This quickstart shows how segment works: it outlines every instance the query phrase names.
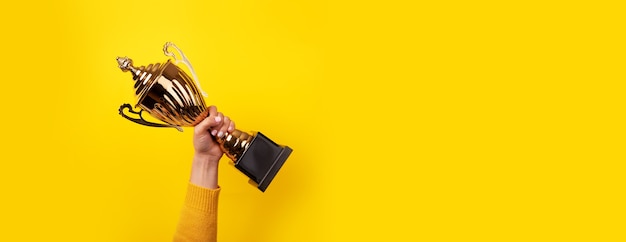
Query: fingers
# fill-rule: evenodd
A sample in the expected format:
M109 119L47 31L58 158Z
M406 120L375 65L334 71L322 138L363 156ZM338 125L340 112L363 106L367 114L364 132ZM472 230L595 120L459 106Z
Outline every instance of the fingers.
M196 126L196 131L199 132L209 131L212 135L220 138L229 133L235 130L235 125L233 121L229 117L225 116L220 112L218 112L216 106L211 106L208 108L209 112L209 116L206 118Z
M212 134L215 133L214 136L221 138L225 135L234 131L235 129L235 123L227 116L223 116L223 122L220 124L212 128Z
M220 137L218 133L219 132L218 128L222 126L224 122L225 118L221 112L219 112L216 115L215 119L214 117L214 125L213 125L209 128L211 129L211 133L213 136L217 136L216 135Z
M235 125L234 121L231 120L230 124L228 128L228 131L229 133L234 131L235 129Z

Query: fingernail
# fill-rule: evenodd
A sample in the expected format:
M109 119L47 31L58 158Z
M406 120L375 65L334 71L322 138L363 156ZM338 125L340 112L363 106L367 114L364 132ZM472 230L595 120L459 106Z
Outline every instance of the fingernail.
M224 134L221 130L220 132L218 132L217 136L221 138Z
M215 117L215 122L218 122L218 124L221 120L222 119L218 116L219 117Z
M217 130L212 130L211 133L214 137L217 133Z

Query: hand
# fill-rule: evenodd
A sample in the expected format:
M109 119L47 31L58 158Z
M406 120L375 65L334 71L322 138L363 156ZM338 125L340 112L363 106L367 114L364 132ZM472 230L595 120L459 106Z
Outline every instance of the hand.
M219 161L223 153L215 139L218 137L222 137L228 133L234 131L235 126L234 122L220 112L218 112L215 106L208 107L209 112L209 116L197 125L195 126L194 133L194 140L193 138L195 154L201 156L209 158L211 160Z
M212 189L218 188L217 181L217 174L219 161L223 154L218 142L216 141L216 137L222 137L228 133L234 131L235 125L228 117L217 111L215 106L208 107L209 115L201 122L195 126L193 141L195 151L193 161L190 182L196 185Z

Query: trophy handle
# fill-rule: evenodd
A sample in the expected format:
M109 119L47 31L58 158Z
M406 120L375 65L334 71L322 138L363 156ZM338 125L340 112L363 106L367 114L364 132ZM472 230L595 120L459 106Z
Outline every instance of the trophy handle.
M163 49L165 55L174 58L175 61L174 64L178 64L180 62L184 63L189 69L192 75L195 82L196 86L204 97L208 96L206 92L202 89L196 74L191 64L184 54L174 43L170 42L166 42ZM182 59L177 59L174 53L170 52L168 49L169 47L173 47L180 55Z
M178 126L165 124L161 124L147 121L144 119L142 115L143 110L142 108L139 112L132 110L132 106L130 104L126 103L126 104L121 105L119 109L119 114L125 118L131 121L145 126L156 127L169 127L176 128L178 131L183 132L182 128ZM129 112L134 114L138 114L139 118L139 119L128 116L122 111L127 108Z

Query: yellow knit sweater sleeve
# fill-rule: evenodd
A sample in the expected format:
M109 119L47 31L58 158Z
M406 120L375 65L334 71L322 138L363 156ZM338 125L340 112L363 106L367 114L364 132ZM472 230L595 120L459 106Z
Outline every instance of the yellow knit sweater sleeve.
M193 184L189 183L185 200L176 232L174 236L174 242L215 242L217 239L217 207L220 188L214 189L209 189L197 186Z

